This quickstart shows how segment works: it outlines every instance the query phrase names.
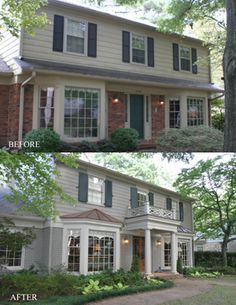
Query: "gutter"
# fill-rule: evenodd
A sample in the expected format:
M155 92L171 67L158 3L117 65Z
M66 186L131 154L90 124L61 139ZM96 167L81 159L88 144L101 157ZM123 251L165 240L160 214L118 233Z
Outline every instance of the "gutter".
M23 125L24 107L24 88L30 81L36 77L36 72L34 71L31 76L22 83L20 89L20 95L19 112L19 126L18 137L18 141L22 141L23 133Z

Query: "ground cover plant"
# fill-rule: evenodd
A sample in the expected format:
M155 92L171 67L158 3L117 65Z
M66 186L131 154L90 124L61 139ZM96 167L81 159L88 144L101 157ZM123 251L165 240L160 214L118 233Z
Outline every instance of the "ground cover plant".
M158 289L170 287L174 284L170 281L168 281L157 279L151 279L143 276L138 272L125 272L122 270L115 272L107 271L92 275L84 276L82 275L78 276L62 272L54 272L50 274L34 271L36 270L25 270L12 274L8 274L0 276L0 299L5 300L9 304L9 299L12 294L20 293L36 294L39 301L34 302L41 305L60 304L85 304L90 301L94 301L108 297Z

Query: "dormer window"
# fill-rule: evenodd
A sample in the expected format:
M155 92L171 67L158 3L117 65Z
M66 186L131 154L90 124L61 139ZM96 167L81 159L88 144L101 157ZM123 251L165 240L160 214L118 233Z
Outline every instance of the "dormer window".
M67 19L66 34L66 51L69 52L81 54L85 54L85 50L86 42L85 44L87 28L87 23L83 21L76 21L71 19Z
M132 33L132 62L138 63L145 64L146 44L145 41L145 37L143 36Z

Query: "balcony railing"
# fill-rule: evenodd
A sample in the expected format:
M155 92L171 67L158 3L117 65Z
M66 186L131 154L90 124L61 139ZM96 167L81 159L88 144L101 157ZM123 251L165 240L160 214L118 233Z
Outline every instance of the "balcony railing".
M133 208L129 208L128 211L128 217L133 217L145 215L151 215L160 217L168 219L177 220L176 215L176 211L175 209L169 210L156 207L152 206L151 207L148 201L141 206Z

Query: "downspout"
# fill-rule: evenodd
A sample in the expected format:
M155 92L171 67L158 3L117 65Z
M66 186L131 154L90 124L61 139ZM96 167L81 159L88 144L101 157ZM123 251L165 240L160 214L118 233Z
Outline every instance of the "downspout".
M22 83L20 89L20 95L19 112L19 126L18 137L18 141L22 141L23 133L23 125L24 107L24 88L30 81L36 77L36 73L37 72L33 71L31 76Z

